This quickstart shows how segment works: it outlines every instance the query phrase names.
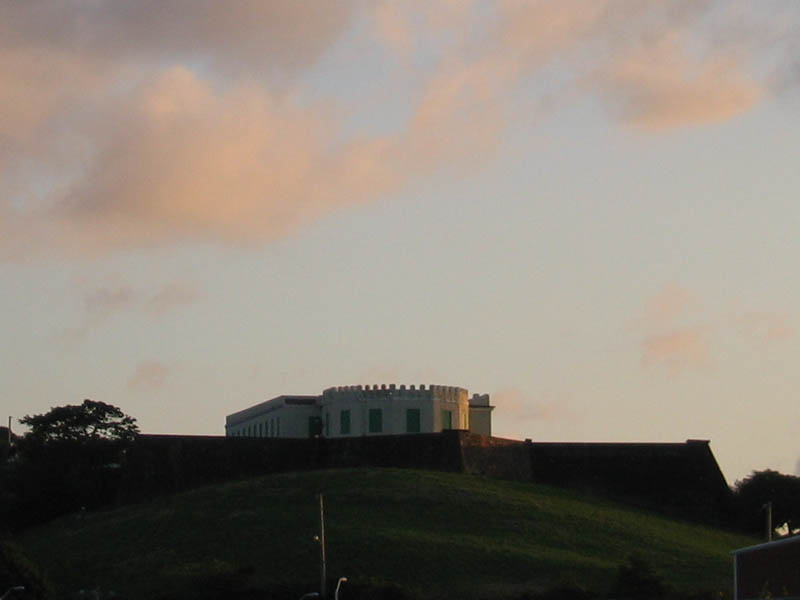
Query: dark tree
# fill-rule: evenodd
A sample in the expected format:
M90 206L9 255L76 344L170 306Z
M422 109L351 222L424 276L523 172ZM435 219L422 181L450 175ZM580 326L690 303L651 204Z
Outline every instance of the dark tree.
M87 399L80 405L67 405L52 408L48 413L24 417L19 421L30 428L29 436L38 442L70 441L78 442L102 440L115 441L132 441L139 432L135 419L125 414L116 406Z
M0 473L0 522L11 523L15 530L39 523L63 514L78 510L95 508L113 503L117 495L128 452L138 432L135 419L125 414L115 406L86 399L82 404L56 407L41 415L26 416L19 421L29 427L29 431L19 438L15 446L15 461L5 461Z
M776 528L786 524L791 532L800 528L800 477L784 474L771 470L755 471L743 480L737 481L734 487L739 514L743 527L750 532L755 533L764 531L765 523L765 507L768 502L772 502L772 525Z

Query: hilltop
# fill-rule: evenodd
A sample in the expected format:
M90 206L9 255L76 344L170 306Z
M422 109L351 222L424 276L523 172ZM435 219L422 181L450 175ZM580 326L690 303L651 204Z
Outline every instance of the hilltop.
M63 594L82 589L112 590L124 597L202 597L224 588L228 597L237 589L266 590L264 597L316 590L319 582L318 547L312 538L318 531L317 491L324 492L329 578L348 576L350 588L399 584L415 595L483 598L516 596L570 582L600 593L607 591L621 563L636 553L678 590L729 590L731 583L731 550L754 543L750 538L616 505L608 501L545 485L494 480L460 474L396 469L343 469L275 474L204 487L121 508L66 516L46 525L25 531L17 540Z

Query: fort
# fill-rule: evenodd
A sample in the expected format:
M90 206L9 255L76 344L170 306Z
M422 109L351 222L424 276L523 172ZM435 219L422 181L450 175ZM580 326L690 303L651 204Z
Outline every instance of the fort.
M491 406L488 394L469 395L467 389L450 386L379 385L330 387L317 396L279 396L226 416L226 436L184 436L140 435L128 458L124 495L148 494L154 491L174 491L217 481L294 470L366 467L387 467L429 469L570 487L689 519L724 524L732 512L732 494L706 439L673 443L559 443L503 439L491 435Z
M279 396L227 416L225 427L226 436L237 437L303 438L321 436L328 438L375 435L434 433L453 429L491 436L491 412L495 408L489 404L489 394L474 394L471 399L466 389L454 386L378 384L331 387L316 396Z
M512 440L476 434L460 430L448 430L436 433L355 436L334 438L277 438L165 435L140 435L127 457L120 501L125 502L150 497L155 493L172 492L218 482L280 472L319 469L377 467L427 469L567 487L682 518L724 525L731 516L732 494L706 440L695 440L673 443L556 443Z

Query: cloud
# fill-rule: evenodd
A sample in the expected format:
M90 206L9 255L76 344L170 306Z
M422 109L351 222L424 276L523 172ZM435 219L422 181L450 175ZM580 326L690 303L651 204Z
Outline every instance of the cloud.
M679 44L671 37L639 49L634 53L609 66L603 75L600 85L606 97L614 104L623 120L637 127L645 129L662 129L726 119L741 113L755 105L764 92L763 87L750 79L742 72L740 64L731 56L712 56L701 59L690 60L684 49L685 44Z
M84 297L84 304L89 315L106 315L131 306L135 301L137 296L133 289L127 285L122 285L112 288L99 288L86 293Z
M138 390L153 391L164 387L171 373L171 369L163 363L156 361L144 361L139 364L128 380L127 387L132 390Z
M53 49L82 56L104 56L116 61L201 60L224 69L244 68L262 70L276 69L295 70L314 62L340 36L350 20L355 3L347 0L317 5L289 0L235 0L221 4L212 0L167 0L155 3L133 3L85 2L81 0L43 0L36 3L0 3L0 19L5 25L5 44L13 48L30 47Z
M197 301L200 296L197 290L185 284L176 282L173 282L166 285L153 295L148 302L148 308L151 313L160 316L177 308L191 304Z
M794 335L794 330L789 315L765 312L745 312L734 315L731 320L734 328L740 335L749 342L775 342L791 339Z
M688 289L680 285L672 283L667 285L654 296L645 302L644 314L645 322L649 324L662 325L673 322L677 319L695 311L699 305L695 295Z
M52 209L18 218L17 227L40 239L49 231L59 232L48 241L62 244L62 250L73 253L90 253L183 240L212 239L242 243L277 238L335 208L363 202L391 189L395 180L382 159L385 148L381 138L350 140L331 151L330 141L335 135L325 109L309 110L282 102L256 86L244 85L220 94L184 67L174 67L151 78L106 115L98 115L89 132L95 139L94 147L101 148L80 178Z
M642 364L648 367L665 367L672 375L689 370L704 370L715 364L714 350L730 345L741 345L751 351L760 351L769 345L785 341L795 336L790 314L768 311L738 310L730 312L719 310L713 312L705 308L695 293L679 284L672 283L665 286L655 295L645 301L642 316L635 320L637 333L641 335Z
M91 332L119 312L133 307L139 298L137 294L129 285L122 284L111 287L101 287L83 293L83 302L85 310L85 315L80 325L66 330L59 336L64 343L74 343L83 339Z
M618 0L546 2L448 2L405 5L348 1L316 5L288 0L258 1L165 0L158 3L117 3L47 0L0 3L0 18L6 33L0 40L0 260L92 255L192 241L257 245L288 235L332 212L379 199L440 170L478 167L494 155L508 127L542 108L572 101L577 93L600 95L624 123L649 130L715 121L743 112L771 93L768 82L797 67L786 26L745 3L736 5L744 20L710 2ZM315 88L321 59L334 58L343 43L361 43L365 28L409 60L385 65L384 87L402 82L408 118L387 133L375 133L369 121L349 118L375 109L368 93L346 101ZM767 76L754 68L764 56L782 58ZM336 87L336 69L325 75ZM787 15L795 28L800 17Z
M647 336L643 342L643 362L647 365L656 365L665 366L672 374L676 374L687 369L704 369L712 364L709 349L709 330L703 327L693 327L674 331Z
M200 297L199 292L190 285L176 281L166 284L150 295L145 292L135 290L130 284L122 283L112 286L103 286L84 292L83 299L85 313L81 324L64 332L61 337L64 341L73 343L84 339L88 334L122 312L137 313L145 313L153 317L160 317L176 309L196 302Z
M374 20L375 32L378 38L388 45L395 51L402 55L407 55L411 50L414 40L411 24L406 15L402 14L402 5L392 2L384 2L375 5Z

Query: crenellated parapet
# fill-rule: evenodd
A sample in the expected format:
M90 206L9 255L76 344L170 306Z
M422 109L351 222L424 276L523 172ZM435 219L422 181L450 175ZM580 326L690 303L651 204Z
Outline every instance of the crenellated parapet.
M361 385L338 386L325 389L322 395L323 401L369 399L386 398L414 398L421 399L425 398L457 401L463 398L468 398L468 393L466 389L455 386L447 386L432 384L427 385L423 384L419 385L376 384L372 385Z

